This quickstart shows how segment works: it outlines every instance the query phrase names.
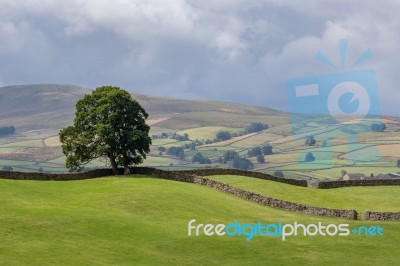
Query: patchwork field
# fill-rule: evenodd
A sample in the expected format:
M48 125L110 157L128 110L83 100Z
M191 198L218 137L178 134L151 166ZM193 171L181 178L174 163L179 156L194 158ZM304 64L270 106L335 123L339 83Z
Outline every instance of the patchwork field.
M254 170L273 174L277 171L281 171L285 177L318 178L339 179L342 172L363 174L367 176L400 172L397 162L400 158L400 119L395 117L372 118L361 120L355 118L342 124L334 124L326 117L316 116L312 117L300 116L292 117L287 113L267 108L211 101L194 101L142 95L134 95L150 115L148 122L151 126L150 133L153 137L153 144L147 160L143 165L174 169L208 167L232 167L232 162L223 165L221 158L226 151L235 151L242 157L247 158L254 164ZM0 169L12 167L13 170L26 171L63 172L67 171L58 136L59 130L71 123L76 101L88 91L75 86L40 85L18 86L18 92L10 88L0 91L0 96L10 99L6 105L0 107L3 111L14 110L13 115L4 115L0 120L0 125L16 124L16 134L0 137ZM256 156L248 158L248 151L261 146L272 145L273 154L264 156L265 163L257 161ZM255 122L268 124L268 128L257 132L247 133L246 128ZM185 155L182 160L167 152L170 147L183 147ZM192 158L199 152L211 160L211 164L192 163ZM232 138L222 141L214 141L219 131L229 131ZM106 166L106 161L102 160L87 164L86 169ZM384 123L386 127L383 132L374 132L371 127L375 123ZM37 105L33 105L29 98L44 94L50 98L41 98ZM17 115L29 107L30 119ZM314 145L306 145L305 140L311 136L315 139ZM310 151L315 159L307 163L305 157ZM189 140L180 141L177 136L186 134ZM41 119L46 115L52 118L48 120Z
M0 212L1 222L0 263L6 265L130 265L134 264L237 265L258 265L262 262L283 265L365 265L369 264L386 265L397 265L400 258L398 247L400 240L399 223L391 222L380 223L365 221L352 221L303 215L262 206L207 187L197 185L157 179L149 176L136 176L120 178L104 178L92 180L60 182L26 181L0 180ZM283 242L280 237L267 237L255 236L251 241L246 241L244 236L227 237L207 236L189 237L187 230L190 219L196 219L196 223L228 224L237 221L241 223L276 223L331 224L347 223L352 227L380 225L383 229L384 236L359 236L352 234L346 237L298 236L289 237ZM340 192L332 197L339 201ZM357 197L348 196L357 204ZM373 192L371 196L371 203L377 193ZM354 195L362 195L361 190ZM328 196L320 200L329 200ZM389 197L383 200L390 202ZM359 199L367 199L363 196Z

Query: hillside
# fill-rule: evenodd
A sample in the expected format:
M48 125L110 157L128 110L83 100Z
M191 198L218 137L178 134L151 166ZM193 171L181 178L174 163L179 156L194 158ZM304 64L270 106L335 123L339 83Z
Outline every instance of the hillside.
M74 115L76 101L82 98L86 94L91 90L73 85L38 84L34 85L25 85L9 86L0 88L0 125L14 124L19 132L28 130L47 129L52 129L59 130L72 122ZM285 116L282 112L267 108L247 106L233 103L225 103L201 100L180 100L171 98L134 94L134 96L141 104L151 116L150 119L160 119L165 122L157 123L163 127L174 129L183 129L188 127L183 124L189 124L201 126L206 125L219 125L223 123L227 125L233 123L244 126L247 118L254 116L255 117L274 115ZM200 115L205 117L209 114L214 114L219 113L219 117L212 119L202 119ZM232 118L230 121L228 117Z
M290 120L290 114L264 107L247 106L240 104L201 100L182 100L170 98L135 94L134 96L150 115L147 122L151 127L153 142L152 149L144 165L170 169L182 169L204 167L232 167L232 161L222 165L219 158L228 150L237 152L241 157L248 157L254 165L254 170L272 174L280 171L288 178L338 179L344 172L362 174L366 177L398 172L397 161L400 157L397 151L400 147L400 119L395 117L383 117L360 121L355 120L346 123L334 124L322 117L307 118L300 116ZM0 126L15 125L17 134L0 138L0 167L9 166L15 170L61 172L65 172L65 158L62 154L58 137L59 130L73 122L76 101L91 90L71 85L37 85L11 86L0 88ZM274 153L262 156L266 162L258 162L255 156L248 156L251 149L271 145ZM185 152L184 157L180 158L160 151L171 147L183 147ZM199 152L211 160L211 164L202 165L190 162L194 155ZM248 133L245 129L254 122L265 123L269 128L256 132ZM215 141L216 135L220 131L229 131L232 139L222 141ZM385 123L386 129L382 132L374 132L371 128L374 123ZM94 161L87 168L104 167L106 161ZM304 161L306 153L312 153L316 160L309 162ZM309 136L315 137L314 145L307 145L304 140ZM187 139L176 138L187 134Z

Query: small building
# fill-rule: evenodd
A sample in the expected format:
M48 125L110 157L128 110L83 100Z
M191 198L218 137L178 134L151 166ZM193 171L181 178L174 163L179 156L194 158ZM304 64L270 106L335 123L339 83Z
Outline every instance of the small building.
M400 178L400 174L394 173L389 173L388 175L392 178Z
M396 178L400 179L400 174L394 173L389 173L387 174L381 174L377 176L377 179L398 179Z
M363 174L358 173L352 174L350 174L348 173L343 176L343 180L347 181L350 180L363 180L367 177Z
M390 179L391 177L387 174L380 174L376 176L376 179Z

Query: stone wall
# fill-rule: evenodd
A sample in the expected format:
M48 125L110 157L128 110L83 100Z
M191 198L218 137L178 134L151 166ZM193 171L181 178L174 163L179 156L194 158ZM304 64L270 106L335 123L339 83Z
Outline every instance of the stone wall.
M357 219L357 212L354 210L343 210L324 208L308 206L287 201L276 199L244 190L216 181L205 178L196 174L205 172L201 171L178 171L174 172L170 171L165 171L157 169L144 167L139 167L132 169L132 173L157 176L161 178L192 183L208 186L244 199L268 206L301 213L314 215L334 217L355 220ZM222 172L218 172L206 171L209 175L222 174ZM240 175L244 175L243 171L240 171ZM230 175L233 173L228 171Z
M334 217L338 217L346 219L357 220L357 212L354 210L342 210L325 208L315 207L295 203L264 196L259 194L247 191L237 188L233 187L229 185L205 178L199 176L195 179L195 183L211 187L247 200L259 203L264 205L282 209L301 213L314 215Z
M92 171L77 173L45 173L29 172L7 171L0 171L0 177L4 179L27 180L40 180L44 181L49 180L59 181L78 180L95 178L113 175L111 169L97 169Z
M319 182L318 187L320 189L326 189L343 187L356 186L381 186L396 185L400 185L400 179L373 179L367 180L363 179L365 180L358 180L338 181L325 181Z
M184 173L193 174L201 176L220 175L234 175L251 177L261 179L274 181L289 184L298 186L307 187L307 180L300 180L292 179L277 177L267 174L258 172L239 170L240 169L217 168L212 168L210 169L203 169L185 170L177 171L177 173Z
M156 176L165 179L183 182L193 183L211 187L247 200L268 206L301 213L314 215L334 217L357 220L357 212L354 210L343 210L315 207L277 199L244 190L219 182L203 177L209 175L221 175L226 174L247 176L269 180L300 186L307 186L306 180L283 180L279 178L260 173L230 169L205 169L177 171L168 171L147 167L135 167L130 169L132 174L139 174ZM80 173L68 173L58 174L38 173L16 172L0 171L0 178L23 180L53 180L57 181L76 180L95 178L113 175L111 169L98 169L96 170ZM319 188L330 188L350 186L365 186L388 185L400 185L400 179L394 179L392 180L360 180L340 181L320 182ZM378 212L369 212L365 213L365 220L400 221L400 213ZM120 169L120 173L123 174L123 169Z
M400 212L395 213L391 212L373 212L367 211L364 216L365 220L380 221L400 221Z

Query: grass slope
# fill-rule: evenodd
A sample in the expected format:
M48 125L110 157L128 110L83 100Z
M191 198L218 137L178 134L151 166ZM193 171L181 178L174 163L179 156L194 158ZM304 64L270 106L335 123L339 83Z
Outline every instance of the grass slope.
M330 208L341 209L355 209L359 214L366 211L377 211L400 212L400 186L383 186L361 187L348 187L332 189L314 189L289 185L271 181L242 176L226 175L220 175L218 176L209 176L206 177L221 182L229 184L233 186L271 197L307 205Z
M277 222L292 223L296 221L306 224L313 223L348 223L352 226L375 225L379 223L360 221L350 221L302 215L266 207L240 199L213 189L197 185L157 179L145 176L135 176L135 178L105 178L92 180L60 182L26 181L0 180L0 233L2 240L0 244L0 265L89 265L178 264L259 265L259 263L285 265L289 264L302 265L364 265L369 264L396 265L400 258L398 247L400 240L399 223L389 222L381 224L384 229L384 237L363 237L352 235L348 237L293 237L284 242L280 238L268 237L256 237L248 242L242 237L187 237L187 222L194 218L200 223L229 223L237 221L242 223L269 222Z

